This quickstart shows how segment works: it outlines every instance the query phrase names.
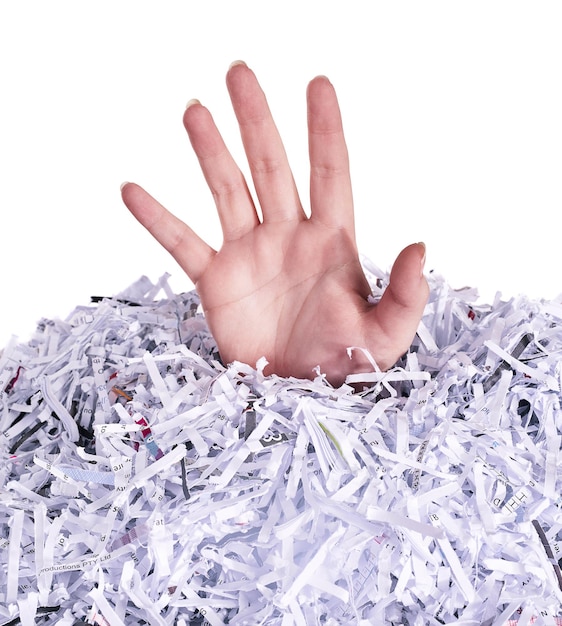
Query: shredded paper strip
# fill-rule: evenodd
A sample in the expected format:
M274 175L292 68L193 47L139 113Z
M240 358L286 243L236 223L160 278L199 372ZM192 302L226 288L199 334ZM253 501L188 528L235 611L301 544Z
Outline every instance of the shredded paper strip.
M546 302L520 297L481 306L473 289L453 291L441 277L431 274L431 297L412 348L391 371L355 375L338 389L328 385L319 369L313 381L263 375L266 363L222 365L194 292L174 296L165 276L154 285L144 277L122 293L75 309L65 321L43 319L29 343L10 342L0 354L0 624L111 625L316 625L553 625L562 623L562 575L559 562L562 539L561 457L562 299ZM375 299L379 297L389 277L364 259Z

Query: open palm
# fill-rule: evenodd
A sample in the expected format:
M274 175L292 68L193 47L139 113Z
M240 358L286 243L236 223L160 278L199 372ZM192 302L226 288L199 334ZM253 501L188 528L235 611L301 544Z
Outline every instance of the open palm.
M244 63L235 63L227 73L227 84L238 122L262 216L260 220L244 177L229 153L207 109L194 100L185 112L184 123L214 198L223 229L223 244L218 253L135 183L122 186L123 200L134 215L176 259L197 287L210 329L225 363L237 360L254 365L263 355L269 363L266 372L310 378L318 365L333 384L340 384L348 374L368 368L364 355L356 352L350 361L347 355L348 346L366 347L382 370L390 367L409 348L427 300L428 288L423 276L424 244L414 244L404 249L393 265L389 286L376 306L367 301L371 291L360 265L355 241L353 207L347 150L335 90L324 76L310 82L307 92L310 164L310 217L303 210L280 137L263 93L252 71Z

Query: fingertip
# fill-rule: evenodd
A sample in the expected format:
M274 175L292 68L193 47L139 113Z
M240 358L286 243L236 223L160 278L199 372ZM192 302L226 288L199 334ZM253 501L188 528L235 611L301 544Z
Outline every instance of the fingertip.
M234 60L229 66L228 71L229 71L238 66L248 67L245 61L241 60Z
M184 114L184 123L187 118L198 114L201 110L205 108L198 99L192 97L187 103L185 107Z
M263 91L255 73L244 61L235 61L230 66L226 75L226 85L232 101L250 97L250 94L255 93L256 87L259 91Z
M142 187L135 183L126 182L121 185L121 193L122 199L125 205L130 212L143 226L148 227L152 219L153 212L150 204L155 204L155 200Z
M318 75L308 82L307 90L307 94L309 97L314 95L319 94L326 90L335 91L334 87L328 77L324 75Z
M424 270L426 258L426 245L422 242L418 242L410 245L403 249L397 258L392 268L390 276L390 287L395 300L404 306L418 309L421 305L425 306L429 292L427 282L424 275Z
M329 133L343 130L340 108L336 91L329 79L326 76L320 75L310 81L307 88L307 105L309 128L312 132Z
M199 126L206 124L206 121L210 114L208 110L199 100L194 98L188 101L183 116L183 122L185 129L189 132Z
M333 86L330 80L327 76L323 74L319 74L310 80L309 85L313 85L322 84L330 86Z
M198 99L194 98L191 98L187 103L185 108L186 110L196 105L201 105L201 103Z
M227 84L229 84L235 77L239 75L243 75L249 73L253 73L247 64L247 63L241 60L234 60L229 66L226 76Z
M419 268L423 270L426 261L427 249L426 244L422 241L408 245L401 251L397 258L396 262L403 258L408 263L412 263L417 262Z
M120 186L120 187L121 196L123 200L127 205L127 199L130 193L133 184L128 181L124 181Z
M135 196L140 188L137 184L127 181L126 181L121 184L120 189L122 198L127 206L129 206L128 201L134 196Z
M423 241L411 244L402 250L398 256L394 264L393 269L396 268L396 272L406 272L411 280L420 279L424 277L424 272L427 252L426 245Z

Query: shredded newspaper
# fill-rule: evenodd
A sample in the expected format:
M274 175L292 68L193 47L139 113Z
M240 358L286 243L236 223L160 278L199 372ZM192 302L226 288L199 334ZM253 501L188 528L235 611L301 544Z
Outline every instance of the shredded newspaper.
M339 389L331 386L318 369L312 381L263 375L267 362L222 364L195 293L172 294L165 275L155 284L144 277L120 294L76 308L66 320L41 320L33 337L25 344L13 339L0 354L0 626L45 624L119 626L135 624L166 625L427 625L460 624L479 626L562 624L562 496L561 432L562 300L534 301L523 296L480 306L475 289L453 290L440 276L429 274L431 296L412 348L391 371L353 375ZM376 300L389 279L365 258L364 264Z

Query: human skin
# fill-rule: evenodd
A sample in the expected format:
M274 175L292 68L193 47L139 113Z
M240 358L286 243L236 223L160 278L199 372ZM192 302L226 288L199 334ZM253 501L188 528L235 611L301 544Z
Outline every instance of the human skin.
M264 94L252 70L240 61L230 66L226 82L242 138L260 211L256 209L247 181L229 153L208 109L196 100L191 101L182 119L217 207L224 239L220 250L214 250L187 225L134 182L122 185L122 199L139 222L167 249L192 280L200 296L206 319L224 362L241 361L254 366L262 356L269 361L264 373L307 378L315 377L317 366L334 386L343 383L347 375L373 368L360 350L348 357L348 347L366 348L382 370L390 368L410 346L428 298L428 286L423 273L426 246L416 242L401 251L393 265L388 286L377 304L368 301L371 291L360 264L355 237L353 201L347 151L339 106L334 88L327 78L319 75L309 83L307 91L308 132L310 165L310 213L305 212L297 191L286 154Z

